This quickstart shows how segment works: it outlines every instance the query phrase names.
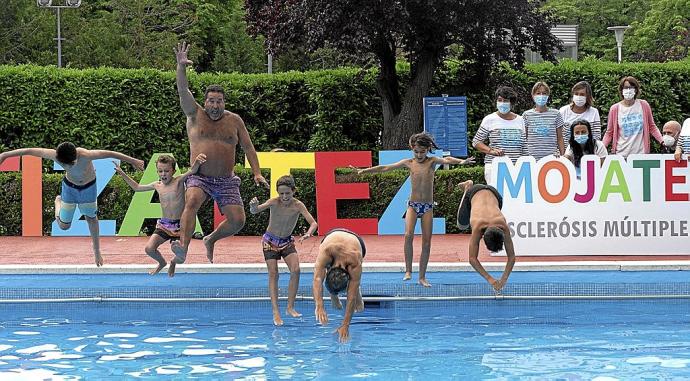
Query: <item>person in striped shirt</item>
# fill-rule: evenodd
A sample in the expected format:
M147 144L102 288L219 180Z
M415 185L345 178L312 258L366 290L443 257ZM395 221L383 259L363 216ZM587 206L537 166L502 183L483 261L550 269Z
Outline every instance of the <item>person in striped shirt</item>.
M572 98L572 102L560 108L559 112L563 119L565 126L570 126L574 121L581 120L586 120L590 125L593 138L597 140L601 140L601 121L599 112L597 108L593 107L594 101L590 84L586 81L580 81L574 85L571 90ZM563 131L564 137L563 139L565 144L570 141L570 129L566 127Z
M502 86L497 89L495 93L497 111L484 117L477 132L472 141L473 147L479 151L485 154L484 163L484 171L486 184L490 183L492 164L493 159L498 156L506 156L514 162L525 153L526 147L525 143L526 139L524 121L523 117L511 111L517 101L517 93L510 87Z
M531 92L535 105L532 109L525 111L522 115L525 121L525 125L527 138L527 148L528 154L532 156L537 160L550 155L560 156L564 154L565 147L563 138L564 122L562 117L558 110L547 106L550 94L550 87L544 82L537 82L533 87Z
M677 141L676 149L674 155L676 161L679 162L681 159L683 154L690 155L690 118L688 118L683 123L678 142Z

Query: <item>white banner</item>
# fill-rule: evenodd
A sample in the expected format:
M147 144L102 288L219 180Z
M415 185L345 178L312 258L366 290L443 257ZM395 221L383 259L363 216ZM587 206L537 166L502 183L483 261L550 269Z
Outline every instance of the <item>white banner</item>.
M510 227L517 255L690 255L690 170L687 160L675 161L672 155L630 155L627 160L617 155L609 155L601 166L599 158L593 155L583 157L581 167L581 179L577 177L574 165L566 158L546 157L537 162L533 157L521 157L514 165L508 158L494 158L490 182L503 196L503 212Z

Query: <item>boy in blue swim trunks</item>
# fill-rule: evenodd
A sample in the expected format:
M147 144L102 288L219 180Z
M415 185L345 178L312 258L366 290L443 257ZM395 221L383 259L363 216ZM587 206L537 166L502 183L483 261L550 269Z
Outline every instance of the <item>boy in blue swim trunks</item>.
M405 217L405 240L404 247L406 270L403 280L410 280L412 273L413 247L414 232L417 219L421 217L422 239L422 251L419 266L419 284L428 287L432 286L426 279L426 270L430 255L433 220L433 202L434 175L436 166L446 164L471 164L475 162L473 157L464 160L451 157L442 158L428 155L433 149L438 148L434 141L432 136L427 133L418 133L410 137L409 145L414 154L413 159L405 159L393 164L376 166L364 169L357 169L357 174L368 173L381 173L396 169L406 169L410 171L411 187L411 193Z
M300 272L299 261L292 234L300 214L310 225L308 230L298 241L300 243L311 236L317 229L317 223L302 202L294 198L295 182L292 176L287 175L279 178L277 182L277 189L279 196L268 200L261 205L255 196L250 202L250 213L256 214L266 209L270 209L269 224L262 240L264 258L268 268L269 276L269 293L271 298L273 314L273 321L276 326L284 325L280 315L278 303L278 281L279 275L277 261L282 257L290 271L290 278L288 290L288 302L286 313L293 317L303 316L294 309L294 304L299 283Z
M87 221L92 242L96 265L100 267L103 263L99 242L99 228L97 214L97 199L96 174L92 160L111 158L127 162L138 170L144 170L144 162L121 153L107 150L90 150L76 146L70 142L63 142L55 149L33 148L18 149L0 154L0 163L10 157L29 155L55 161L63 167L65 172L62 183L61 194L55 198L55 219L61 229L66 230L70 228L74 213L77 205Z
M135 192L149 191L154 190L158 193L163 217L157 221L157 225L146 246L145 250L146 254L158 262L158 266L148 273L154 275L161 271L167 264L165 260L158 249L164 242L179 240L180 234L180 220L185 204L185 180L191 175L197 172L199 168L206 160L206 156L202 153L197 156L190 169L180 176L174 177L176 162L172 156L162 154L157 160L156 165L159 181L144 185L139 184L129 176L115 163L115 169ZM185 259L179 259L175 256L171 258L169 276L174 276L174 270L177 263L183 263Z

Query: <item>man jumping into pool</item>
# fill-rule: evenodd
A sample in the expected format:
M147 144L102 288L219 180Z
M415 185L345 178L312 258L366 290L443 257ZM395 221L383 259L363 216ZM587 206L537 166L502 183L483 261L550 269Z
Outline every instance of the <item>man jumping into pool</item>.
M337 294L347 288L347 299L345 313L342 323L336 331L339 335L339 341L344 342L349 339L349 326L354 312L360 312L365 310L360 288L360 283L362 271L362 265L366 252L365 244L359 235L346 229L337 228L332 230L325 235L320 245L319 252L314 265L313 290L313 296L315 304L315 313L317 321L323 325L328 324L328 316L325 310L323 300L323 287L324 279L331 298L332 305L338 309L342 309L342 305Z
M468 180L457 185L465 190L457 214L458 227L463 231L471 226L472 230L469 246L469 261L473 268L498 292L505 286L515 263L515 254L513 244L508 225L501 211L502 205L502 197L494 187L482 184L473 185L473 180ZM482 237L487 248L493 252L502 251L505 242L505 248L508 258L505 270L499 280L494 279L484 268L478 259L479 244Z
M183 42L174 49L177 62L176 78L181 107L187 117L186 127L190 145L190 163L200 152L206 154L207 160L200 168L197 174L189 176L186 181L185 208L181 217L180 241L176 241L172 246L177 263L183 263L186 258L191 236L195 227L196 215L202 204L210 197L215 201L225 218L214 231L203 239L209 261L213 262L214 243L220 239L234 235L245 225L245 213L239 189L241 179L234 174L236 146L240 144L246 155L254 175L254 180L257 185L269 186L265 179L261 174L257 155L247 130L240 116L225 110L224 91L219 85L208 86L205 92L205 99L203 107L197 103L189 88L185 67L193 63L187 57L189 45Z

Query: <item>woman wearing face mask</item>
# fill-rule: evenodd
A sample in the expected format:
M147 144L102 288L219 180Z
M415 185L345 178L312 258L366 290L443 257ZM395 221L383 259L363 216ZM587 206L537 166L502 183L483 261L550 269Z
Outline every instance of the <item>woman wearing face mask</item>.
M584 155L597 155L601 160L600 164L603 164L604 159L607 155L607 149L600 140L596 140L593 136L593 130L590 124L587 120L581 119L573 122L570 127L569 132L570 137L568 146L564 156L573 162L575 166L577 177L580 178L580 174L581 160Z
M525 146L525 131L523 118L511 111L517 100L517 94L511 87L499 87L495 93L496 105L497 111L484 117L478 130L473 139L472 144L474 148L485 154L484 163L485 167L485 181L489 185L491 174L491 164L494 157L501 156L506 156L515 162L517 158L524 154ZM485 143L488 139L488 145Z
M650 153L650 134L658 143L663 143L663 138L654 121L652 111L648 103L644 100L638 99L641 93L639 82L633 77L629 76L621 79L618 89L623 100L611 106L608 116L607 128L603 140L605 147L611 142L611 153L620 155L626 158L631 154Z
M571 91L572 96L570 104L562 107L559 111L563 119L566 126L571 126L572 122L579 120L585 120L589 122L591 127L593 137L598 140L601 140L601 122L599 112L597 108L593 107L594 101L590 84L586 81L580 81L574 85ZM564 142L570 141L570 128L564 128Z
M537 160L550 155L554 155L558 156L563 155L564 151L563 129L564 125L563 119L558 110L548 107L547 104L550 94L550 90L547 84L543 82L537 82L533 87L531 92L535 105L533 109L525 111L522 115L525 120L525 124L527 139L527 148L529 155L533 156Z

